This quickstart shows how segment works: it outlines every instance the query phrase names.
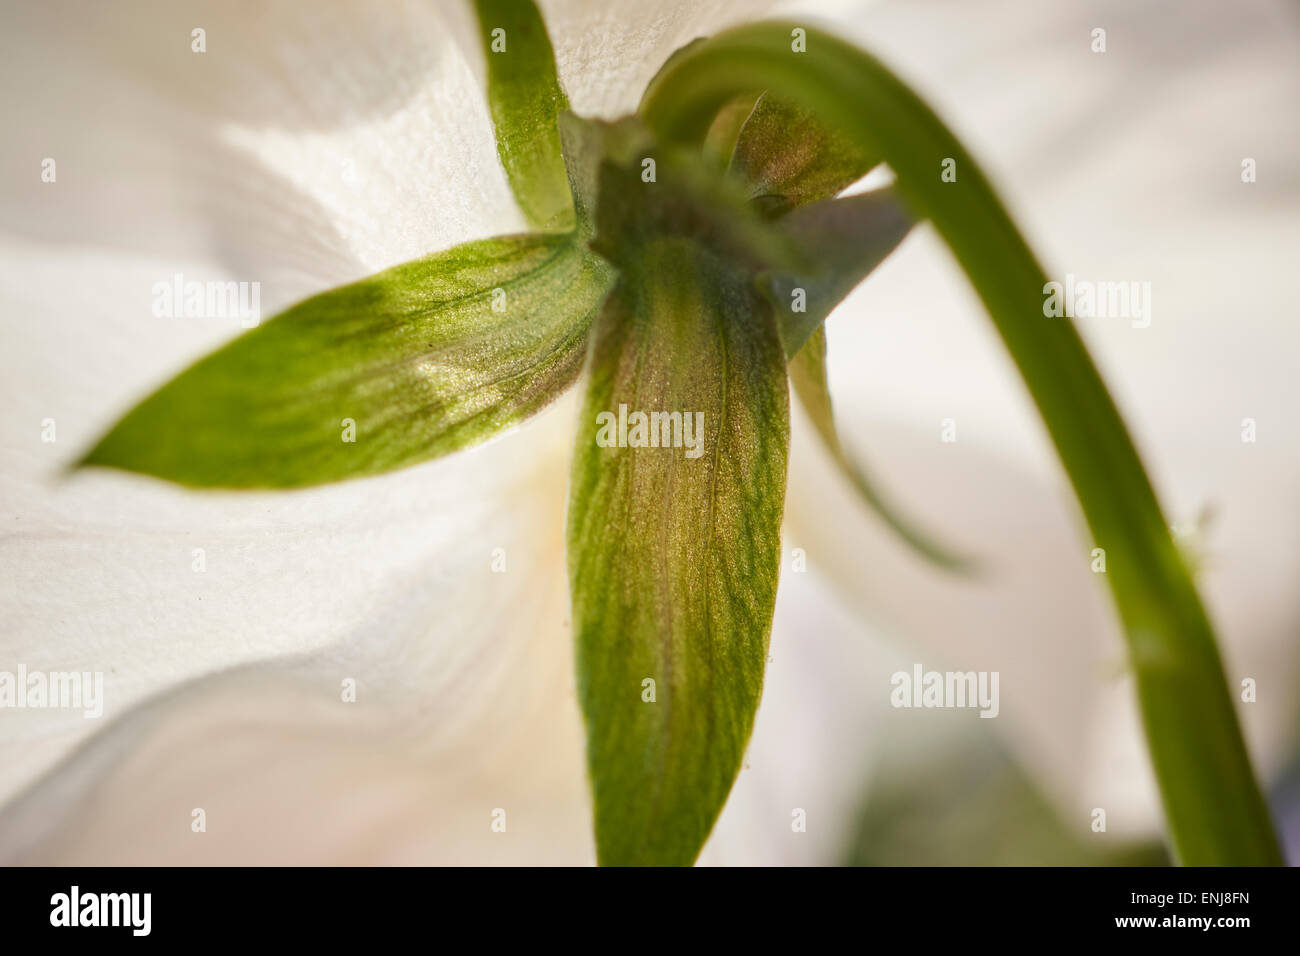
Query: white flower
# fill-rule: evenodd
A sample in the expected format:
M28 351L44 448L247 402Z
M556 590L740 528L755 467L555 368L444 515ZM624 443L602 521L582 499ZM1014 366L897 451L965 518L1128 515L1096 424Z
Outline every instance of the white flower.
M238 324L153 318L150 287L175 275L260 282L265 316L309 294L467 239L524 228L496 159L470 5L442 0L377 11L354 4L38 5L14 13L0 45L8 149L0 182L0 294L8 340L4 362L0 670L104 671L105 717L36 709L0 711L0 861L64 863L292 862L583 863L594 860L572 660L562 530L573 408L566 402L489 446L380 478L291 493L197 493L133 476L60 470L140 395L239 330ZM1018 1L995 17L920 4L856 10L836 25L912 75L993 172L1052 270L1155 283L1155 318L1149 330L1083 324L1174 518L1217 503L1204 582L1234 679L1257 676L1261 698L1242 712L1264 771L1285 757L1295 716L1294 494L1300 467L1287 362L1297 342L1283 304L1297 199L1282 179L1299 157L1284 88L1259 62L1291 63L1265 2L1183 23L1201 58L1163 38L1150 16L1112 4L1112 51L1090 60L1087 21ZM749 757L703 862L832 862L840 857L880 734L908 734L909 724L888 707L888 675L905 660L1003 672L1000 729L1065 808L1123 807L1116 830L1149 832L1157 820L1144 756L1126 682L1105 677L1123 651L1058 467L977 302L935 239L917 236L830 320L832 371L841 426L918 514L993 563L989 581L955 581L920 564L861 511L796 424L786 544L808 549L811 574L783 574L765 693ZM762 3L542 3L574 110L611 117L630 110L665 56L689 39L764 13ZM1260 156L1261 182L1244 187L1234 172L1243 156ZM1240 418L1260 420L1260 442L1240 445ZM937 442L943 417L958 420L958 443ZM1239 45L1206 59L1229 24ZM808 810L808 833L791 834L791 809ZM192 29L205 29L206 53L191 52ZM43 158L56 160L57 181L41 182ZM869 632L848 609L881 615ZM356 681L356 703L342 701L343 681ZM43 420L54 420L57 441L41 441Z

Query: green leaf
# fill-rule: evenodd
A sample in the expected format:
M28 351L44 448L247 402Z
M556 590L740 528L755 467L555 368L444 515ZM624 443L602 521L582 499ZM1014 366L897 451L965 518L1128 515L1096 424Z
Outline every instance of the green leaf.
M764 88L803 107L888 163L898 176L898 188L913 212L933 222L974 285L1031 393L1074 488L1094 539L1086 545L1107 549L1107 577L1126 632L1141 711L1176 858L1189 865L1281 863L1279 844L1251 767L1210 624L1129 435L1073 324L1042 314L1046 276L978 166L932 111L875 58L821 31L788 23L765 23L736 28L681 52L654 79L643 97L640 114L663 142L699 142L722 103L751 89ZM791 35L796 28L806 30L807 53L792 51ZM955 182L940 178L945 165L957 172Z
M916 526L889 500L862 468L850 458L843 447L835 427L826 372L826 340L824 328L818 328L790 362L789 371L792 385L832 458L872 510L909 545L928 560L949 570L969 570L972 565L969 560L949 551Z
M903 240L913 221L892 188L838 199L831 198L869 172L879 158L826 126L809 112L765 93L757 102L740 130L730 170L746 180L756 203L805 249L818 268L804 275L764 273L758 283L777 315L793 387L836 465L872 511L924 558L948 570L969 570L972 563L941 546L898 510L844 449L835 428L826 371L826 341L822 324L834 308ZM796 289L801 296L800 311L794 311ZM713 138L720 122L716 119L708 137Z
M509 236L475 242L399 266L304 301L203 359L136 406L80 462L149 474L190 486L241 488L304 486L379 473L434 458L484 440L536 412L572 384L581 371L589 326L612 279L610 267L562 235Z
M757 283L776 311L787 356L793 357L838 304L873 271L904 240L914 222L892 189L880 189L799 207L778 219L775 225L802 251L809 266L798 270L769 270L757 275Z
M541 15L532 0L475 0L488 72L488 99L496 133L498 152L516 198L529 224L535 228L567 232L572 226L573 215L557 123L558 114L568 109L567 97L559 85L552 47Z
M747 182L754 200L770 215L778 215L796 207L832 197L867 174L879 161L878 156L860 147L853 139L840 135L807 110L766 93L758 99L741 129L731 161L731 170Z
M687 235L633 230L636 242L614 247L621 276L594 327L586 400L579 421L569 500L568 548L580 698L587 729L598 858L603 865L691 864L709 834L741 764L759 700L777 584L788 444L788 396L785 362L774 319L746 276L709 246ZM635 425L634 413L682 413L679 447L605 447L606 440L617 442L620 411ZM702 415L702 445L688 448L685 424L698 436L695 415ZM615 416L613 432L602 412Z
M890 188L799 207L777 222L810 253L811 260L821 263L821 270L805 275L761 275L758 284L777 314L784 347L791 357L790 376L796 391L833 460L867 505L896 533L926 559L948 570L971 571L974 563L947 549L921 530L889 501L862 467L848 456L836 433L826 374L826 340L822 324L835 306L893 250L909 230L912 221ZM795 312L792 307L796 290L803 290L805 312Z

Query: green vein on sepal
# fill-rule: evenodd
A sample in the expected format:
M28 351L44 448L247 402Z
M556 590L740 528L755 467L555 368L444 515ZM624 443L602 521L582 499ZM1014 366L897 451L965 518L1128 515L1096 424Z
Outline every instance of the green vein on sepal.
M598 859L604 865L691 864L700 851L739 771L760 695L777 584L788 447L788 393L785 360L773 314L732 254L766 249L767 230L740 196L686 160L660 154L656 182L641 180L640 149L602 162L598 236L593 245L618 263L619 278L593 328L585 403L579 416L568 509L568 556L577 656L578 694L585 721ZM636 431L636 415L667 415L669 426L649 418L658 447L644 445L650 434Z
M715 254L685 236L649 237L612 292L594 328L587 395L579 420L569 499L568 547L580 701L586 722L598 857L601 865L691 864L706 839L740 768L760 696L778 577L788 441L788 412L784 357L773 321L749 283ZM698 457L687 447L601 447L597 415L618 415L679 412L704 428Z

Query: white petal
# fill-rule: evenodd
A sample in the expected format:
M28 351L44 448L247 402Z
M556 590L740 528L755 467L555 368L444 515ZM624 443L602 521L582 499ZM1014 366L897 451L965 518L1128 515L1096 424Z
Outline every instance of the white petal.
M5 544L0 566L16 587L3 590L4 662L45 670L102 669L108 677L108 721L160 689L230 665L308 651L362 630L377 609L400 601L410 585L448 560L487 560L460 552L514 479L497 452L366 482L286 495L196 494L135 477L98 473L63 479L62 468L147 391L240 330L237 322L157 319L150 312L152 284L174 276L261 282L265 315L302 296L467 238L513 228L520 222L499 166L461 5L412 4L381 18L352 5L221 5L133 5L117 9L46 4L25 9L1 40L0 83L11 141L0 182L0 306L8 326L0 478ZM99 725L53 711L24 711L0 721L0 798L10 795ZM191 52L191 28L206 28L207 53ZM41 158L56 160L57 181L41 182ZM54 421L56 442L41 440L45 420ZM206 571L194 572L195 549L202 549Z
M559 73L575 113L612 119L635 111L645 86L672 53L695 38L710 35L727 27L761 18L775 4L770 0L659 0L655 2L614 4L592 3L585 0L542 0L540 4L552 35Z
M166 657L225 650L226 659L252 662L185 684L130 710L125 706L149 676L138 662L109 676L104 730L0 816L0 858L54 862L482 862L545 858L585 863L591 856L580 723L576 712L562 544L562 508L572 408L544 416L524 432L448 461L361 485L395 521L371 513L355 528L324 495L298 500L304 535L283 540L245 518L248 541L221 554L224 561L269 565L275 574L265 586L240 578L209 587L200 611L194 593L162 596L158 603L172 616L141 620L137 645L151 644L166 678L185 666ZM504 840L489 828L495 808L506 808L509 826ZM263 633L267 617L293 629L298 642L290 648L283 632ZM205 810L208 833L191 832L192 810ZM356 681L356 703L342 702L343 681ZM504 574L491 568L497 547L506 555ZM111 657L88 647L86 667ZM185 625L198 632L190 639L172 637ZM246 653L256 641L274 657ZM72 604L66 614L84 620L88 613ZM27 744L12 742L5 764ZM27 719L59 712L16 711ZM523 459L538 467L517 472Z

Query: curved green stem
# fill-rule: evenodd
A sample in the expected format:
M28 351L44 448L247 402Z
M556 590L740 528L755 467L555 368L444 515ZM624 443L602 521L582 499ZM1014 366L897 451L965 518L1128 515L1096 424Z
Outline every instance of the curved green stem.
M1043 316L1045 274L971 156L924 103L873 57L827 34L791 23L764 23L737 28L681 51L648 86L641 108L642 117L664 141L700 142L720 106L747 90L768 89L803 106L887 161L897 175L899 191L916 214L931 219L971 280L1022 375L1067 471L1097 546L1106 549L1108 579L1126 634L1146 733L1176 859L1188 865L1260 865L1281 863L1280 849L1246 751L1210 624L1127 431L1076 330L1068 320ZM807 52L795 52L791 32L805 30ZM956 169L956 182L940 178L945 166Z

